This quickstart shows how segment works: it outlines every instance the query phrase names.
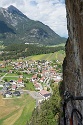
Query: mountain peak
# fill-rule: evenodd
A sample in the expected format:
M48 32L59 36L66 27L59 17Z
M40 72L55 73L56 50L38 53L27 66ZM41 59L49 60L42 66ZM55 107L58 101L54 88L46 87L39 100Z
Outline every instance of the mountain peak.
M8 12L13 14L17 14L23 17L27 18L27 16L25 15L19 10L14 6L12 5L10 5L7 9Z
M31 20L18 9L12 5L5 9L4 7L3 9L1 8L3 10L0 10L0 38L1 42L3 39L3 44L6 45L13 43L33 43L33 44L37 43L38 45L38 43L42 45L53 45L58 44L64 42L65 42L65 40L55 33L54 32L54 31L49 28L49 27L38 21Z
M8 12L12 13L15 12L23 13L17 9L17 8L12 5L11 5L7 8Z
M11 5L7 8L9 9L16 10L18 10L15 6Z

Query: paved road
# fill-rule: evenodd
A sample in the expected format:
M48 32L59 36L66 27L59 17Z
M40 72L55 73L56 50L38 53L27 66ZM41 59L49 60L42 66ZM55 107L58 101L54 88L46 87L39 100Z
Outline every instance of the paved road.
M40 95L39 92L27 90L18 90L22 93L24 93L28 94L35 99L40 100L38 99L43 99L43 96Z
M23 93L27 93L33 98L36 100L36 108L39 104L38 101L41 100L43 100L45 98L41 96L38 92L34 91L27 90L23 90Z
M53 91L51 87L50 86L49 81L50 83L50 78L48 78L46 82L47 87L50 88L50 93L53 94Z
M39 106L39 100L43 100L45 98L41 96L38 92L34 91L30 91L29 93L36 101L36 107Z
M6 72L5 75L3 75L0 79L1 82L2 80L7 74Z
M35 99L40 100L38 99L43 99L43 98L38 92L34 91L29 91L29 94Z

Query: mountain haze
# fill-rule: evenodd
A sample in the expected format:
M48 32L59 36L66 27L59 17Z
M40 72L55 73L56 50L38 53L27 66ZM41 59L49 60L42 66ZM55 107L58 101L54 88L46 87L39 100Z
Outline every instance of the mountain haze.
M62 38L46 25L45 25L42 23L38 21L35 21L30 19L15 7L11 5L10 7L9 5L9 7L5 9L6 8L0 8L0 42L3 42L4 45L7 45L13 43L31 43L47 45L54 45L59 44L64 42L65 44L66 38Z

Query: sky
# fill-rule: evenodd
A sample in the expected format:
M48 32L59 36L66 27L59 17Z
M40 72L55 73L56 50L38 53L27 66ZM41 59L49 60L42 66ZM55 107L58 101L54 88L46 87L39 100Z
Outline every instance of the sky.
M56 33L62 37L66 37L68 36L67 29L66 13L65 4L65 0L0 0L0 7L2 7L6 8L11 5L13 5L26 15L27 17L33 20L41 21L43 23L47 25Z

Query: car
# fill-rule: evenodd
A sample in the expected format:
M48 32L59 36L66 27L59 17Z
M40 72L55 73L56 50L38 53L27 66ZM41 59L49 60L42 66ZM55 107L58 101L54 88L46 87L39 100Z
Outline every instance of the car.
M12 93L14 94L12 95L16 96L20 96L21 95L19 91L16 91Z

